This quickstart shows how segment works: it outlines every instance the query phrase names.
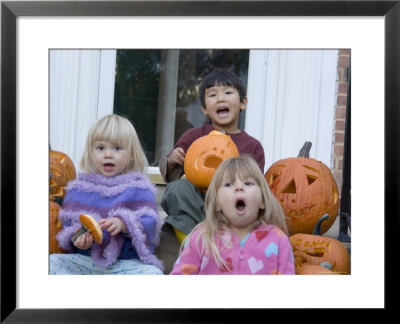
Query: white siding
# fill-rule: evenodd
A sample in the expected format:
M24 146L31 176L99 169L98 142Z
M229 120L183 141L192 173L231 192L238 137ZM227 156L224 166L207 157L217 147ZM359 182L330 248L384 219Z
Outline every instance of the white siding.
M98 118L113 112L113 106L115 75L116 50L50 50L50 136L49 140L52 149L64 152L72 159L77 170L83 153L86 137L90 127Z
M249 61L248 100L245 129L249 134L259 139L264 148L266 157L265 170L274 162L282 158L295 157L305 141L311 141L313 145L309 156L315 158L330 166L331 160L334 109L335 103L337 56L338 50L251 50Z

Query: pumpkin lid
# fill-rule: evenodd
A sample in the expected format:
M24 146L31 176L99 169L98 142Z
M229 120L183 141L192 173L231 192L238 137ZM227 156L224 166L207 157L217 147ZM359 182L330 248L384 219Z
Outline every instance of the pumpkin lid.
M94 241L99 244L101 244L103 234L100 226L98 223L92 216L84 214L79 215L79 219L81 223L90 233L93 237Z

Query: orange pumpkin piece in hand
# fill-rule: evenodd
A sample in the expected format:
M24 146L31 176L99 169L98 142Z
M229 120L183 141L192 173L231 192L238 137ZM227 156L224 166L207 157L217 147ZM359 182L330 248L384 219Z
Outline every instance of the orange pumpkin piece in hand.
M82 227L72 236L71 241L73 242L81 235L87 232L88 232L93 236L93 240L97 243L101 245L103 236L102 230L99 224L98 223L92 216L84 214L79 215L79 219L82 225Z

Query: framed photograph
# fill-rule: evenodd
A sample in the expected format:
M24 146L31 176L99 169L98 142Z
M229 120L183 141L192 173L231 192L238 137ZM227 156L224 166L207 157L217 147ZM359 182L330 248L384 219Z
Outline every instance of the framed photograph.
M270 0L248 1L164 1L2 1L1 8L1 320L9 323L23 322L86 323L91 321L112 322L223 322L249 310L262 317L266 309L333 308L364 308L391 309L395 303L390 297L395 285L387 282L394 267L391 256L395 251L391 238L399 234L399 173L399 109L400 1L278 1ZM266 277L200 276L195 278L164 276L49 276L47 270L48 218L49 52L53 48L61 49L180 48L305 48L352 49L352 172L352 274L348 276L293 276ZM326 300L315 299L316 292L321 293L321 287L330 292ZM364 292L367 280L369 293Z

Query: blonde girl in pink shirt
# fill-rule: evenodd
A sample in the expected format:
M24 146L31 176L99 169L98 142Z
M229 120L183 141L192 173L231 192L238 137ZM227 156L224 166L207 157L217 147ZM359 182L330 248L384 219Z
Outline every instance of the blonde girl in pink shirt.
M252 157L244 155L240 157L226 160L218 168L207 191L205 199L205 220L196 226L184 242L180 255L175 264L171 274L295 274L292 250L287 234L287 230L284 213L279 203L271 192L259 167Z

